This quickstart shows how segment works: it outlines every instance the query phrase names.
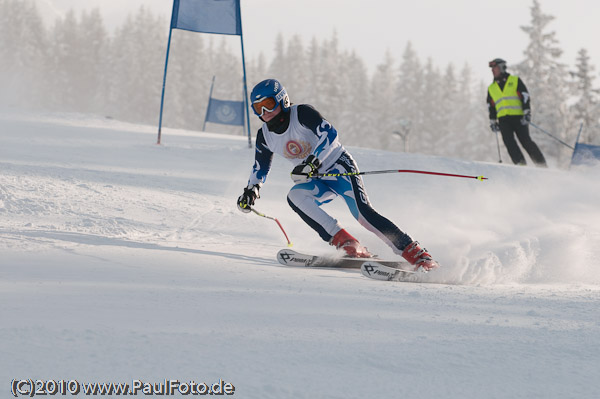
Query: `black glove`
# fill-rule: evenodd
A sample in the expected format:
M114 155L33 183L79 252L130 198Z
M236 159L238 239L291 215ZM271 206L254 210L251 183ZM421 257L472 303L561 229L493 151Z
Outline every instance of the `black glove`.
M494 132L499 132L500 130L499 122L496 120L490 119L490 129Z
M239 197L237 201L237 205L239 210L245 213L251 212L250 207L254 205L257 198L260 198L259 193L260 186L257 184L255 185L248 185L244 190L243 194Z
M521 119L521 124L524 125L528 125L531 120L531 113L529 109L525 110L524 109L524 114L522 118Z
M313 174L317 173L319 166L320 168L321 163L318 158L313 155L309 155L303 162L295 167L294 168L291 173L291 177L294 183L302 183L306 182L310 179Z

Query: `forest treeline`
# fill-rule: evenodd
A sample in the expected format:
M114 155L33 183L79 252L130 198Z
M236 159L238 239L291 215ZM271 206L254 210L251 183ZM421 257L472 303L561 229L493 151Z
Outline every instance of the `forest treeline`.
M407 41L401 54L388 52L373 71L369 71L364 60L354 52L342 49L334 32L329 39L305 41L302 37L277 35L272 53L245 60L249 90L263 78L276 77L286 86L293 103L312 103L338 129L346 145L438 155L481 161L498 160L497 142L489 127L485 98L488 82L476 81L469 65L437 65L435 59L421 59L411 43ZM46 27L34 2L30 0L0 0L0 105L52 111L89 113L132 122L158 125L159 110L168 34L168 21L155 15L144 6L132 14L114 31L108 31L97 8L77 14L72 10ZM510 71L524 78L532 98L533 120L565 142L573 144L582 123L582 141L600 145L600 118L599 93L594 84L596 73L586 49L580 50L572 68L563 63L558 39L549 27L553 17L543 13L538 0L532 0L530 25L521 28L528 39L522 61L510 65ZM223 37L173 30L162 126L200 131L204 121L212 77L217 76L213 97L226 100L243 100L240 48L231 49ZM552 137L531 131L547 158L553 158L558 165L568 165L571 151ZM242 128L209 124L207 130L245 135ZM260 126L257 119L251 117L252 135Z

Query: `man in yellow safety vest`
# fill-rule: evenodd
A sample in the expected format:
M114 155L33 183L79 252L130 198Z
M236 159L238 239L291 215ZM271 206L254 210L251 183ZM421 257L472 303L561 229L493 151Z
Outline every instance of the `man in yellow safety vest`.
M528 126L531 119L530 96L524 83L518 76L509 74L506 70L506 60L497 58L489 62L495 80L488 88L487 100L489 111L490 127L493 132L501 132L503 141L514 164L525 165L526 160L515 139L515 134L521 144L536 165L546 167L546 161L538 146L530 137Z

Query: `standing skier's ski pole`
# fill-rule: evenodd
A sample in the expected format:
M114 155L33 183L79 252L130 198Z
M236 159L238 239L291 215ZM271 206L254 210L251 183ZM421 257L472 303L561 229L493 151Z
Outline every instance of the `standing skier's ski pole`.
M498 132L495 133L496 136L497 146L499 158L499 163L502 163L500 148L498 136Z
M414 173L434 175L453 177L469 178L476 179L481 181L489 179L483 176L473 176L453 174L434 172L415 170L381 170L377 171L356 172L338 173L328 173L308 175L310 176L308 177L317 178L332 176L331 177L349 176L364 175L374 174L397 173Z
M281 224L278 220L277 218L271 217L262 213L251 207L248 207L251 211L259 216L269 219L274 220L277 224L283 233L287 241L288 245L288 247L292 247L293 245L291 241L289 239L286 233Z
M556 140L562 144L570 148L570 149L574 149L574 147L573 147L559 139L543 129L532 122L529 122L529 124L538 129L544 133L548 135Z

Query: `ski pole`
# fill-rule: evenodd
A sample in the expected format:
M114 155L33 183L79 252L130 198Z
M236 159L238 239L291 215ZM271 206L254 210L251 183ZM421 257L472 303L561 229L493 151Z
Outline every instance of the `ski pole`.
M500 148L498 136L498 132L495 133L496 137L497 146L499 158L499 163L502 163Z
M251 207L248 207L252 212L259 216L275 221L283 233L287 241L287 243L288 247L292 247L293 245L291 241L289 239L286 233L278 219L264 214Z
M434 172L415 170L380 170L376 171L357 172L337 173L321 173L308 176L313 178L330 177L351 176L364 175L377 174L396 173L414 173L434 175L453 177L468 178L476 179L481 181L489 179L483 176L473 176L453 174Z
M543 129L532 122L530 120L529 124L538 129L544 133L548 135L556 140L562 144L574 150L574 147L573 147L559 139Z

